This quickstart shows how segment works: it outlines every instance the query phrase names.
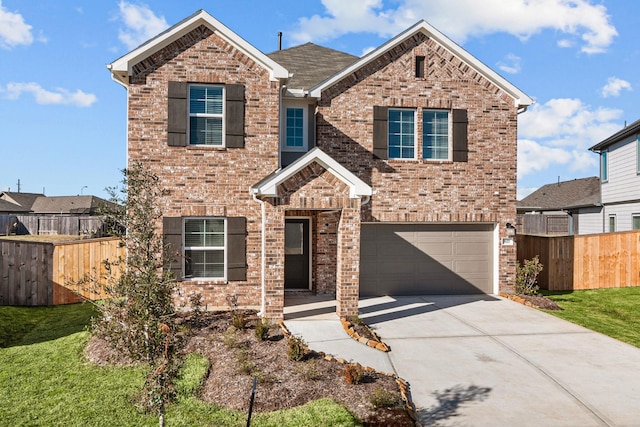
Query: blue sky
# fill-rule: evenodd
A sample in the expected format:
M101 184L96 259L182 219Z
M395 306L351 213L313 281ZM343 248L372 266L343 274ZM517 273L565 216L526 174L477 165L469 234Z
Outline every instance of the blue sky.
M639 1L624 0L375 0L280 0L192 1L129 0L0 0L0 190L20 191L60 195L90 194L105 196L105 188L119 184L126 157L126 90L112 81L105 66L148 39L200 9L204 9L266 54L277 48L277 32L284 32L284 48L309 41L360 56L423 18L537 101L535 105L519 117L518 192L520 198L546 183L598 175L598 157L587 149L640 117L640 105L636 91L640 89Z

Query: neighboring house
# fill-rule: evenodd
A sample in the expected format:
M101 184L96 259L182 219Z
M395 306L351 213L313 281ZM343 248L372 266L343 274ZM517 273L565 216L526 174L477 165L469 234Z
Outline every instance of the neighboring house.
M338 315L357 315L360 295L493 293L514 288L516 253L507 225L516 221L516 143L518 114L534 101L425 21L418 23L361 58L309 44L265 55L203 10L198 12L108 65L114 79L127 89L128 117L128 162L142 162L160 179L164 220L158 225L173 250L171 268L180 283L179 299L185 302L192 291L201 293L207 307L227 306L227 295L237 295L240 305L259 308L264 317L283 317L285 290L335 294Z
M34 214L88 215L98 215L102 207L111 203L99 197L88 195L80 195L78 196L64 196L38 197L32 205L31 209Z
M17 214L28 213L30 210L18 204L1 199L0 200L0 214Z
M26 193L6 191L1 193L0 194L0 199L20 206L26 210L25 213L30 211L35 201L40 197L45 197L45 195L38 193Z
M590 150L600 155L601 194L603 209L603 219L600 231L606 232L636 230L640 229L640 119L590 148Z
M602 232L602 206L600 200L600 179L596 176L548 184L543 186L517 203L517 208L520 226L518 232L528 234L588 234Z

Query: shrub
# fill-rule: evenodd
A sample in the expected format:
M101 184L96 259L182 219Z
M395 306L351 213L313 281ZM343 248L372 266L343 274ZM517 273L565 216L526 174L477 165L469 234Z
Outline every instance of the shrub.
M318 368L315 360L311 360L306 362L300 366L299 370L297 370L305 379L314 381L321 380L322 376Z
M530 295L537 295L539 288L537 285L537 277L544 267L539 261L538 255L530 260L525 260L523 267L517 262L517 270L515 290L517 294Z
M306 344L303 339L297 337L291 336L288 341L288 348L287 353L290 360L297 361L301 361L305 358L307 349L306 348Z
M360 384L363 379L364 373L363 369L361 365L356 363L351 363L345 365L344 373L347 384Z
M381 387L377 387L370 396L369 400L372 405L376 408L390 408L399 407L402 402L400 395L396 392L387 391Z
M266 318L262 318L257 321L255 331L255 335L260 341L264 341L268 339L269 337L269 333L271 326L270 321Z

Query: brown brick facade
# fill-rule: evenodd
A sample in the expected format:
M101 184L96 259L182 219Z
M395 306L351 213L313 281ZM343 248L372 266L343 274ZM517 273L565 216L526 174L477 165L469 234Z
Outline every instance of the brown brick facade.
M404 41L391 51L324 91L316 112L316 145L374 189L375 193L365 206L359 198L349 198L349 186L315 162L280 185L277 197L264 198L264 218L261 204L252 198L248 188L279 168L279 136L280 83L270 80L269 72L220 36L202 26L135 65L128 87L128 161L141 161L159 177L163 190L162 206L165 217L207 216L246 217L246 281L183 281L177 300L185 303L192 292L201 292L208 308L227 306L227 295L238 295L241 307L263 308L265 317L282 318L284 303L284 224L286 216L306 216L312 218L312 291L336 294L339 315L357 315L359 282L360 232L361 222L497 222L501 239L506 236L506 222L515 223L516 181L516 132L517 110L513 99L438 44L421 33ZM167 145L168 85L172 82L242 84L245 91L245 131L243 148L177 147ZM468 162L422 161L422 142L418 141L417 160L381 160L373 157L373 106L415 108L419 115L422 108L465 109L468 115ZM512 288L515 274L515 246L499 246L499 281L501 290ZM426 56L426 77L415 78L415 56ZM421 136L421 120L417 120L417 134Z

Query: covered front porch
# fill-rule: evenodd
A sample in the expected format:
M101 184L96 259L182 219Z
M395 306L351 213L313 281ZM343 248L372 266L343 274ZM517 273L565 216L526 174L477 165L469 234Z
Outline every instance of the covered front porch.
M368 202L372 192L369 186L321 150L317 147L287 167L277 171L250 187L253 198L262 205L262 295L261 314L269 318L280 319L284 317L285 292L304 292L322 295L335 295L335 311L340 317L356 315L359 291L360 232L361 205Z

